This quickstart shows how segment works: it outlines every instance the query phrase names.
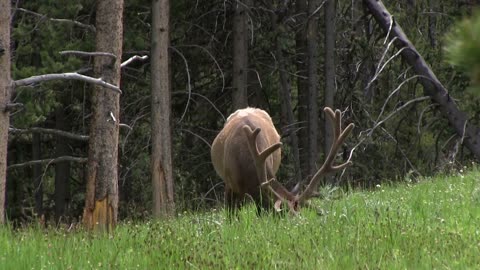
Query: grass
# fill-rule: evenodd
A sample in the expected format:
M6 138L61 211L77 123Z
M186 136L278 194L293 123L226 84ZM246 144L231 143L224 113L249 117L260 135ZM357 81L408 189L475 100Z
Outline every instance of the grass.
M214 211L202 214L187 214L165 222L125 223L119 225L113 236L93 235L80 231L68 233L62 230L47 230L32 228L13 230L9 228L0 229L0 269L228 269L457 269L480 269L480 172L476 170L464 175L426 179L417 184L377 187L374 191L350 193L337 200L322 200L315 203L324 211L322 216L307 208L299 216L282 218L270 216L257 217L254 207L247 207L242 210L238 221L227 222L223 211Z

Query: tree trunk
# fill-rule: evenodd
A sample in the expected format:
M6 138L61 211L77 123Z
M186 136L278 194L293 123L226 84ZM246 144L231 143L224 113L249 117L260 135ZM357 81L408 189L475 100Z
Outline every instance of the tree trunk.
M42 177L43 173L41 164L34 164L33 167L34 190L35 204L35 214L40 218L43 213L43 188ZM38 133L34 133L32 136L32 160L41 160L41 135Z
M118 142L119 120L119 94L96 84L92 96L92 118L90 126L89 156L87 166L87 181L86 201L83 218L84 224L88 229L103 231L111 231L115 226L117 221L118 201ZM115 60L109 56L96 56L94 62L94 72L96 77L101 77L107 82L117 86L120 84L120 68L122 52L123 30L123 0L105 0L97 1L96 14L96 52L109 52L116 56Z
M248 91L247 93L248 80L248 15L247 17L248 9L251 4L250 0L243 1L234 1L234 5L235 13L233 17L233 93L232 100L233 110L248 107Z
M302 179L301 174L298 141L297 135L295 131L294 122L295 122L291 100L291 85L288 72L287 71L287 65L285 62L285 58L282 51L281 43L279 39L280 32L277 21L279 19L276 13L272 13L271 19L272 25L272 29L275 34L275 46L278 70L279 71L280 85L278 94L280 99L282 126L286 127L288 128L282 128L282 134L288 134L290 140L289 141L293 157L293 161L295 172L295 179L298 184ZM269 8L273 11L273 5Z
M62 217L66 215L66 207L70 201L70 162L66 161L55 164L55 192L54 196L55 204L55 219L56 223L60 222ZM55 156L58 157L63 156L67 156L72 155L66 138L57 135L55 138L56 142L55 149ZM57 107L55 113L55 128L58 130L69 131L70 129L69 124L66 118L64 108L62 107Z
M335 70L335 37L336 33L335 24L336 0L327 0L324 7L325 33L325 45L324 52L325 58L324 63L325 85L324 103L325 107L334 108L335 82L336 71ZM333 131L331 122L327 120L327 117L324 117L324 156L326 157L332 145L333 139ZM327 182L331 183L332 177L326 177Z
M295 37L296 41L297 88L298 94L297 115L299 123L298 139L300 156L301 172L302 176L308 178L310 170L309 166L308 141L308 127L307 123L308 119L308 83L307 78L308 76L306 54L307 49L306 30L308 6L306 0L297 0L295 5L296 9L296 15L299 28L297 29Z
M318 103L318 88L319 84L318 69L318 23L319 13L317 9L320 4L318 0L309 0L308 3L307 37L307 53L308 75L308 99L307 103L308 119L307 123L308 129L308 166L309 170L307 176L312 176L317 170L316 162L318 158L318 126L319 122Z
M152 145L151 167L152 173L153 201L153 217L161 217L172 216L175 212L173 175L172 154L171 121L171 93L170 58L168 49L170 44L170 5L169 0L153 0L152 5L152 40L151 57L152 99L151 109L152 113L151 127Z
M422 76L419 79L424 89L424 93L432 98L433 102L438 104L442 113L447 119L458 135L463 141L467 147L474 155L480 161L480 129L471 125L467 121L467 117L465 113L459 110L453 98L452 98L425 61L407 37L400 26L394 21L393 18L380 0L364 0L366 6L377 22L385 31L390 33L390 38L397 38L394 44L398 49L407 48L402 51L401 56L413 69L416 74ZM390 24L393 20L393 26L391 28Z
M0 224L5 223L5 205L7 165L7 150L8 140L9 118L9 113L5 106L10 102L10 98L12 89L12 84L10 72L11 65L10 60L10 36L11 0L0 0Z

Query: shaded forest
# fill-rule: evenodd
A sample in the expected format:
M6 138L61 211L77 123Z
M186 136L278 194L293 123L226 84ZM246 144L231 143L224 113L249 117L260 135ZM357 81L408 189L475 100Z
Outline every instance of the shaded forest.
M401 37L394 37L396 27L384 28L366 1L278 1L199 1L178 0L170 2L170 64L171 92L170 107L172 171L176 211L194 211L223 207L224 185L213 169L210 157L211 144L230 114L246 106L262 108L270 114L282 140L282 162L276 177L289 188L299 181L303 184L322 163L332 136L323 112L325 106L341 110L344 122L355 124L355 128L341 151L341 159L354 161L348 169L324 180L323 185L347 188L369 188L385 181L416 181L417 177L463 169L479 158L472 150L480 137L476 127L480 126L480 100L471 89L468 73L455 68L447 61L444 49L447 35L461 18L470 16L478 1L385 0L384 4L411 43L429 66L447 92L444 107L433 92L439 85L428 86L431 80L417 70L409 59L407 47ZM88 143L93 116L91 96L95 94L88 82L62 80L17 86L11 98L10 120L6 185L6 215L9 220L25 222L42 216L47 220L74 222L81 217L86 198ZM158 74L152 72L152 1L132 0L124 2L122 63L134 56L142 57L121 68L119 111L118 162L118 219L142 219L152 216L152 181L150 156L152 152L152 81ZM98 52L98 22L95 0L80 0L65 4L50 0L26 1L11 1L11 78L17 80L40 74L71 72L93 76L98 69L93 56L70 55L64 51ZM444 108L453 101L463 116L449 119L449 110Z

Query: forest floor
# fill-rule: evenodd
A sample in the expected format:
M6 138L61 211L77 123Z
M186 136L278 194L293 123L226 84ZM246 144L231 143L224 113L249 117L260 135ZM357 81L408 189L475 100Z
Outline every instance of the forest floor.
M223 210L200 213L186 213L172 220L159 222L125 222L119 225L112 236L104 235L91 235L80 230L28 228L18 229L0 228L0 269L230 269L460 269L480 269L480 171L476 169L467 173L459 172L454 175L422 179L417 183L408 183L380 186L371 191L353 192L316 201L315 205L321 210L321 214L311 209L304 209L299 216L288 216L281 217L269 215L257 217L254 207L245 207L239 214L239 220L228 221Z

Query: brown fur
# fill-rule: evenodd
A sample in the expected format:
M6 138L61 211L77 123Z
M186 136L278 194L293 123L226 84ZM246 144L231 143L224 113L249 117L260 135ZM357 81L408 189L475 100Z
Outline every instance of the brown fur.
M247 145L247 138L241 128L246 125L253 129L261 127L261 131L256 140L259 151L262 151L271 145L280 142L280 137L269 115L262 109L248 108L238 110L229 116L223 128L217 136L212 144L211 153L212 162L217 173L225 181L225 197L227 205L230 209L237 208L242 200L246 199L247 194L252 197L254 201L263 205L269 204L268 194L262 194L260 190L260 183L252 156ZM280 165L281 159L281 150L279 149L267 158L266 166L268 179L274 177Z

